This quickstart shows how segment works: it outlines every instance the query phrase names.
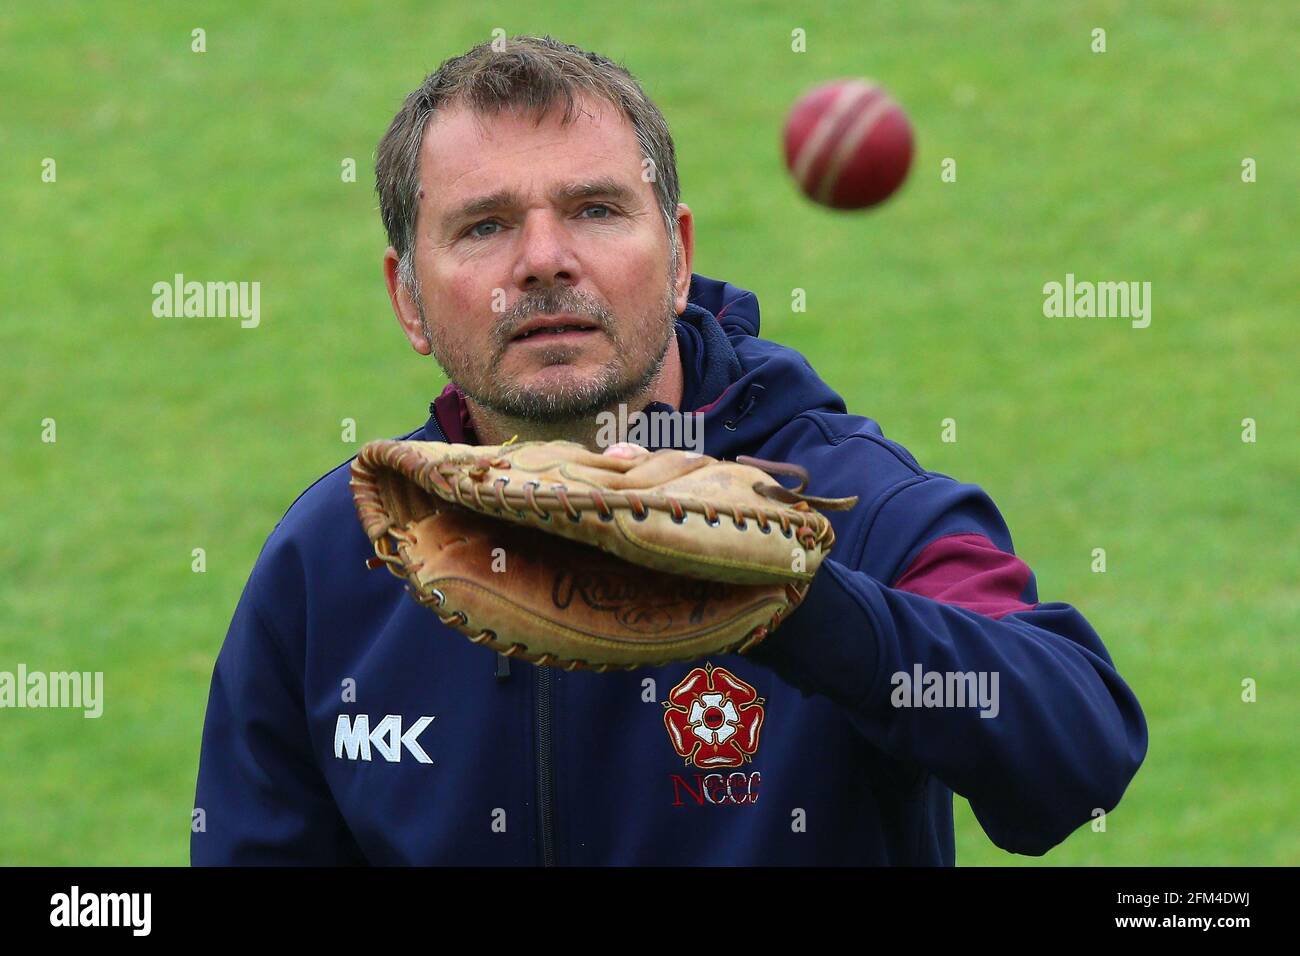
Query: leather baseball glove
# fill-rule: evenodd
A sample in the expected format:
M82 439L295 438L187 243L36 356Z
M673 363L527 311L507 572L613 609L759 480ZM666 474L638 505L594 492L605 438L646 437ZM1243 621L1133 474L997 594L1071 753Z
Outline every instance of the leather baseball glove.
M835 537L829 521L813 507L842 511L856 504L857 497L827 499L802 494L809 478L802 467L739 456L735 463L679 450L644 451L631 460L596 453L571 441L537 441L491 446L405 441L375 441L364 446L352 465L351 485L358 516L376 551L369 566L385 565L446 624L505 655L568 669L633 668L750 649L764 639L802 599ZM796 490L774 482L768 474L798 477Z

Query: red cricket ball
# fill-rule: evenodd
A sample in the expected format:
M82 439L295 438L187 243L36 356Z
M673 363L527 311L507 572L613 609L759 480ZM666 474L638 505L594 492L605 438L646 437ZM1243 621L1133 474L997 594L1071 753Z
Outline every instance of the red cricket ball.
M860 209L878 205L894 193L906 178L913 152L913 136L910 124L901 107L880 87L866 80L849 78L818 85L798 99L791 110L784 129L784 148L786 165L804 193L816 203L842 210Z

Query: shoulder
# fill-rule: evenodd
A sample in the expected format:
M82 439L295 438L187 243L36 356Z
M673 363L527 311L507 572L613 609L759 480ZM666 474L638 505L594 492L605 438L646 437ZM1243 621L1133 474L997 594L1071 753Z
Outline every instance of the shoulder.
M900 480L929 477L945 477L923 468L907 448L895 441L886 437L880 424L874 419L860 415L828 409L812 409L799 416L804 422L805 427L819 436L828 448L838 450L843 457L868 459L889 475Z
M853 540L854 566L868 568L881 580L893 581L916 560L921 552L940 539L965 536L980 540L979 548L1014 557L1015 553L1011 532L998 506L982 486L923 467L904 446L885 437L876 421L859 416L818 411L806 413L804 426L821 437L828 469L847 487L860 487L860 492L817 492L828 494L860 494L855 520L846 523L846 538Z
M807 410L796 416L773 437L783 446L790 448L792 458L809 470L811 485L823 489L814 493L824 495L857 495L863 505L878 502L908 487L934 480L951 481L947 476L924 469L906 447L886 437L881 426L872 418L824 407Z
M350 487L351 466L356 456L354 455L313 481L291 504L277 524L273 535L281 533L290 537L309 535L323 528L337 528L336 522L344 515L351 516L357 525ZM397 436L396 440L427 440L422 428Z
M283 599L283 595L335 587L339 577L364 567L363 562L371 553L370 543L358 519L350 487L352 456L317 478L293 501L269 535L256 562L250 581L255 593L272 593ZM397 438L422 440L425 431L421 428Z
M980 487L923 467L905 446L886 437L880 425L870 418L825 407L803 411L772 437L765 450L772 450L770 457L800 463L809 473L808 493L825 497L858 497L858 504L848 512L828 514L842 543L841 551L854 566L868 565L885 578L921 544L940 535L967 532L983 534L1005 550L1011 550L1010 535L994 503Z

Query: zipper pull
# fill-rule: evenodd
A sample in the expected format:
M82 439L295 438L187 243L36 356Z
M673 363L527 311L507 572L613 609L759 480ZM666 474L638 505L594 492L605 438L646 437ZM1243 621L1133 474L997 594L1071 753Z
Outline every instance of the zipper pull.
M724 422L724 427L731 431L735 431L740 422L751 412L764 391L764 386L753 382L749 387L742 400L741 406L735 419L729 419Z

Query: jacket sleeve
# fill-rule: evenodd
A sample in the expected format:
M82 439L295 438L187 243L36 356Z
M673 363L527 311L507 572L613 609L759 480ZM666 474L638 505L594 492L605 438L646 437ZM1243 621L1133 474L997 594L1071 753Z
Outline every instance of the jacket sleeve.
M302 635L288 644L259 607L257 593L294 594L275 587L301 588L301 576L276 572L269 541L240 599L214 669L203 733L191 841L192 865L340 865L366 862L336 807L312 752L304 703Z
M892 493L872 514L858 560L826 559L800 607L752 655L806 694L821 693L843 708L853 725L879 750L931 773L968 800L982 827L996 845L1011 852L1040 856L1101 810L1113 810L1147 753L1147 726L1137 699L1119 675L1098 634L1079 611L1065 603L1038 603L1033 573L1014 554L1006 525L990 499L977 487L932 474ZM926 674L983 676L993 702L990 706L922 706L918 678Z

